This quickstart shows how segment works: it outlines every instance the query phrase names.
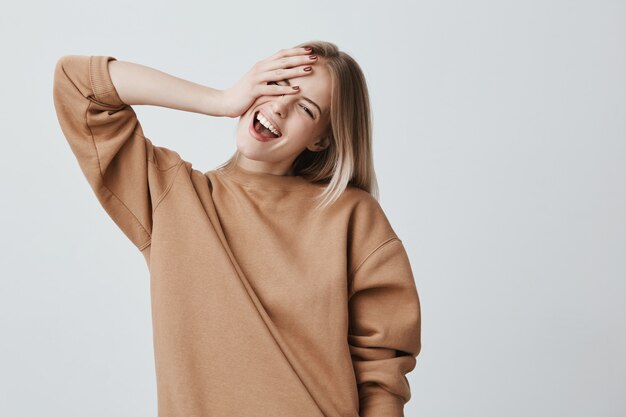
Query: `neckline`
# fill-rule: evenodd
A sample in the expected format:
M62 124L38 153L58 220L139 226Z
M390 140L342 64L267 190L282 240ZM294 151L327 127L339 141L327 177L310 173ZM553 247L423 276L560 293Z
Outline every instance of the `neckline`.
M241 185L258 188L273 189L294 189L299 188L307 184L309 181L300 175L293 176L273 174L251 171L238 166L234 160L232 163L224 167L217 169L218 173L228 177Z

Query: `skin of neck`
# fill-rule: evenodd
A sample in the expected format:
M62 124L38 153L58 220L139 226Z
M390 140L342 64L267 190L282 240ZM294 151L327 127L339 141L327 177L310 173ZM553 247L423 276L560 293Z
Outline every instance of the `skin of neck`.
M293 171L291 166L294 160L289 160L277 162L271 162L251 160L240 154L236 161L234 163L241 168L248 171L267 174L289 176L293 175Z

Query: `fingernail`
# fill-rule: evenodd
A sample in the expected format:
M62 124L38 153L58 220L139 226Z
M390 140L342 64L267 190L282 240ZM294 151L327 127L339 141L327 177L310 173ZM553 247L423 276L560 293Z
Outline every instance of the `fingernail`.
M301 88L298 86L293 86L291 87L295 90L299 90Z
M304 70L305 71L311 71L312 69L312 67L308 66L309 67L305 67Z
M308 46L304 48L305 50L310 52L311 50L312 52L312 47Z
M315 55L311 55L308 57L312 60L318 59L317 58L317 56Z

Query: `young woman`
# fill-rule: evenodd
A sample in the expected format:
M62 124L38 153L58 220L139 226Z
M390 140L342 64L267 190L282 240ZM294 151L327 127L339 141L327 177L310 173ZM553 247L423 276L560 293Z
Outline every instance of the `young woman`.
M315 41L282 50L256 63L231 89L218 90L168 75L155 69L105 56L65 55L58 60L54 75L54 104L62 130L88 182L106 212L145 257L150 274L159 417L271 417L384 417L401 416L411 393L406 374L414 369L421 346L420 303L407 253L378 202L372 158L369 97L360 65L330 42ZM175 151L155 145L146 137L131 105L155 105L219 117L239 117L235 154L222 166L204 173L195 169Z

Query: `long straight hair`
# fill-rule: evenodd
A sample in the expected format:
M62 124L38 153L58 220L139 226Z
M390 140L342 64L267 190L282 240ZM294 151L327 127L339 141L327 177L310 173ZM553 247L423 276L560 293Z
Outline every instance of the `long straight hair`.
M330 121L325 132L331 143L326 149L316 152L306 149L295 158L292 167L293 174L301 176L311 182L326 184L321 193L317 196L318 204L316 208L324 208L334 203L349 185L363 190L371 194L375 199L379 201L379 191L373 161L372 134L372 125L369 94L365 78L360 66L350 55L340 50L334 43L317 40L298 44L294 48L309 46L314 49L311 53L323 58L329 70L331 81ZM225 167L236 162L239 153L238 149L229 159L218 168Z

